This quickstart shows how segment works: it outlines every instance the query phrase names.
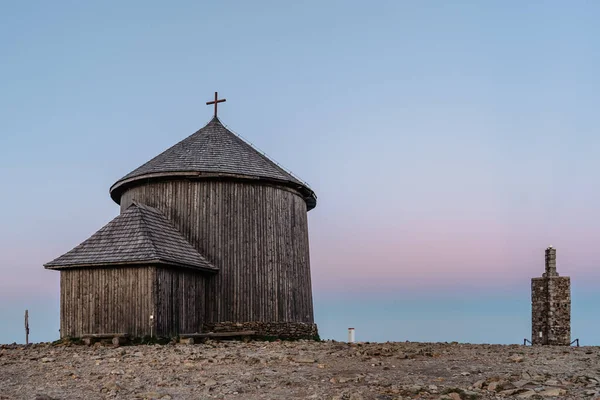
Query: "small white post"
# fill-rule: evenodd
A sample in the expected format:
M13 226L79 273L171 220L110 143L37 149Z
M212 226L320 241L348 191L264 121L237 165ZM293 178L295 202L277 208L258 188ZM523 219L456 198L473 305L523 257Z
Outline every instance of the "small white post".
M350 343L354 343L355 341L355 328L348 328L348 342Z
M154 316L152 315L150 315L150 322L151 334L151 338L153 338L153 324Z

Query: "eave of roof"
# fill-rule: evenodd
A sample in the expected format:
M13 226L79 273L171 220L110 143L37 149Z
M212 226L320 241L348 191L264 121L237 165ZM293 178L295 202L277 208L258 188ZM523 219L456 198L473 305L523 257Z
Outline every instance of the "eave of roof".
M118 204L120 204L121 196L127 189L134 186L141 181L145 182L166 180L179 179L187 179L208 180L212 179L225 180L233 180L251 182L258 182L277 185L292 189L299 193L307 204L307 210L309 211L316 207L317 199L316 194L307 186L279 180L239 174L215 173L210 173L191 171L180 171L176 172L154 173L133 177L119 181L110 188L110 194L112 199Z
M50 263L44 264L45 269L54 270L63 270L83 268L109 268L113 267L136 266L142 267L153 266L159 266L183 268L197 270L212 273L216 273L220 270L216 267L207 268L199 267L192 267L185 264L181 264L167 260L163 260L157 259L153 260L149 259L150 260L136 261L113 262L101 263L80 263L69 265L54 266Z

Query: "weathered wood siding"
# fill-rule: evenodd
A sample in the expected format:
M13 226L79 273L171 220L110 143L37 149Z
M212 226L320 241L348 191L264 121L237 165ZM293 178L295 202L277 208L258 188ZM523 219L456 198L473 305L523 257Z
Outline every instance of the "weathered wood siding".
M200 333L202 329L204 310L205 278L200 272L181 268L168 268L156 267L155 293L156 305L156 331L159 336L171 337L183 333Z
M205 279L201 272L188 269L142 266L138 267L125 267L61 270L61 337L80 337L85 334L120 333L127 333L133 336L150 335L150 315L154 315L153 334L161 336L175 336L180 333L189 333L200 332L204 318L204 307Z
M60 309L61 317L61 337L80 337L85 334L98 333L128 333L135 336L142 336L150 333L149 317L153 312L153 303L154 299L152 283L155 275L155 269L151 267L120 267L118 268L94 268L62 270L60 279L61 291Z
M306 203L299 194L284 188L255 183L209 180L182 180L139 183L125 192L120 201L122 212L133 199L162 210L188 240L221 271L213 277L207 277L206 310L205 318L207 322L232 321L314 322L309 256L307 213Z

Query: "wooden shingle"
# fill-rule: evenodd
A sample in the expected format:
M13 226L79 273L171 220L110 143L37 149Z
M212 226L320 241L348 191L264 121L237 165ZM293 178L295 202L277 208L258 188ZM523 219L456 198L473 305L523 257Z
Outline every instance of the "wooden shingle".
M134 201L129 208L83 242L70 251L48 263L44 264L45 268L58 270L67 268L120 265L127 264L164 264L174 266L191 268L214 272L219 270L205 259L178 231L159 210Z
M117 181L110 189L112 198L119 204L121 194L129 183L137 180L170 176L175 177L192 176L196 174L228 176L239 178L259 179L281 183L299 190L307 203L309 210L316 206L316 195L307 185L286 171L237 135L226 128L216 116L207 125L168 149Z

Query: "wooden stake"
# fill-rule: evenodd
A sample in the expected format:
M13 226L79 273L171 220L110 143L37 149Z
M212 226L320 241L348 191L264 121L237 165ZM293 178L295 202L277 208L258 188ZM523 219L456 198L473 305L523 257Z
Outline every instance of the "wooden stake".
M30 344L29 343L29 325L28 314L28 310L25 310L25 325L26 341L26 345Z

